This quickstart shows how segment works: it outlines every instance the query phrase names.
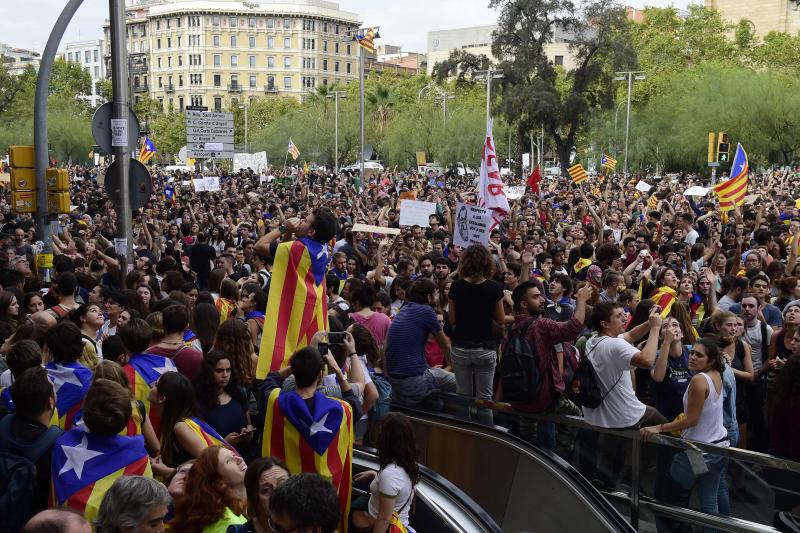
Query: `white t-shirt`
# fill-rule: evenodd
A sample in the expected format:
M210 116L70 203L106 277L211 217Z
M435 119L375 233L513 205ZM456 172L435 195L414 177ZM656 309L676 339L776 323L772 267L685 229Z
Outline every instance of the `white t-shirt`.
M584 418L589 424L606 428L623 428L632 426L638 422L644 414L645 406L636 397L630 374L631 360L640 351L620 336L616 338L604 336L596 336L589 339L586 344L586 355L591 361L598 376L601 393L605 394L605 398L599 407L594 409L583 407Z
M413 486L409 477L405 470L394 463L390 463L375 476L370 486L370 496L368 508L369 514L374 518L378 518L379 506L379 494L395 498L394 505L394 511L398 512L401 521L407 528L409 525L409 513L411 506L411 498Z
M0 388L4 388L9 387L13 384L13 377L11 373L10 369L5 369L0 376Z
M685 234L684 240L687 244L692 245L694 245L699 237L699 235L697 231L692 227L690 227L689 231Z

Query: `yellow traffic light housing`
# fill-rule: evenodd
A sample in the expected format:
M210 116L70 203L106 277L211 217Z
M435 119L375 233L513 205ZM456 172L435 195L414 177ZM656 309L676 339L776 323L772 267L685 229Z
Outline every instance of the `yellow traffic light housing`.
M728 135L724 132L719 132L718 134L717 157L717 161L721 163L726 163L729 161L729 157L730 145L728 141Z

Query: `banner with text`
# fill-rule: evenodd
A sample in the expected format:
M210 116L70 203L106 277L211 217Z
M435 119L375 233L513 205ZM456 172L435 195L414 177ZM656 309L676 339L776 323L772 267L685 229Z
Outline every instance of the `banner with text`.
M465 247L475 244L488 245L490 233L490 225L492 222L492 212L487 208L469 204L457 203L453 243L458 246Z
M428 202L412 200L404 200L400 207L400 218L399 222L401 226L409 226L418 225L422 227L429 227L429 216L436 213L436 204L432 202Z

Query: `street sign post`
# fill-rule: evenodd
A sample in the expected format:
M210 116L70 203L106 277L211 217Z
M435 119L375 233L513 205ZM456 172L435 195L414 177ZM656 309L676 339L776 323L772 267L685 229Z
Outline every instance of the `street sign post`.
M207 158L234 159L234 126L233 113L211 112L187 110L186 115L187 149L187 156L193 158Z

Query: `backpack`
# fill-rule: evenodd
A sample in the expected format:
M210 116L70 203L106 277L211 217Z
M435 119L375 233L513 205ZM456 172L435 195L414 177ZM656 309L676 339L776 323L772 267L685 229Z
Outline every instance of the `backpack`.
M12 421L16 415L10 414L0 419L0 518L0 530L9 531L19 531L33 515L33 505L37 472L35 464L53 445L55 441L63 432L59 427L50 427L34 443L25 443L11 436Z
M579 406L594 409L599 407L602 403L607 395L614 389L621 379L622 373L611 388L604 395L602 392L598 375L588 355L602 342L602 338L581 360L573 375L570 386L567 392L569 399Z
M539 370L539 359L533 348L525 338L528 330L535 320L531 319L519 327L512 327L503 350L500 362L500 378L502 386L502 401L507 402L532 403L537 400L541 388L542 376Z
M390 411L391 401L392 387L387 378L382 374L372 373L371 378L378 392L378 398L372 408L368 413L368 430L367 434L369 442L377 442L377 437L381 418ZM373 436L376 440L371 440Z

